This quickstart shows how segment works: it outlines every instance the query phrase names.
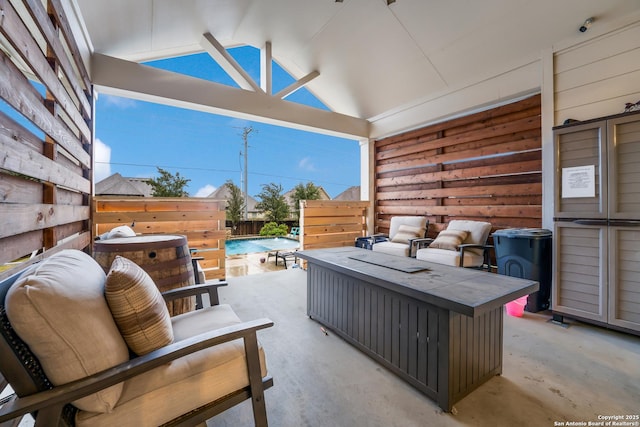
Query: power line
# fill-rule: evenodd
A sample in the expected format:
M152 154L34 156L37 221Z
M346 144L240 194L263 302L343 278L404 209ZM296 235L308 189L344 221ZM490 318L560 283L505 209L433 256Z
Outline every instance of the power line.
M235 173L242 172L242 170L234 170L218 169L197 167L183 166L160 165L140 164L129 163L107 162L95 161L96 164L106 164L122 166L147 167L169 169L192 170L211 172L216 172ZM317 183L329 184L334 185L338 185L346 187L352 186L348 184L306 178L296 177L255 172L249 173L252 175L301 181L311 181Z
M107 164L123 166L144 167L151 167L155 168L157 167L167 169L173 169L196 170L214 172L239 172L239 170L235 170L217 169L197 167L183 166L161 165L139 164L132 163L128 163L106 162L96 161L93 163L100 164Z

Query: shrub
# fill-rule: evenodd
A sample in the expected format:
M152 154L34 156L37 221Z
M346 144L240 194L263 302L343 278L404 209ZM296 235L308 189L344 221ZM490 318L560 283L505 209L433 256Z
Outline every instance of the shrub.
M269 222L264 225L260 231L260 236L282 236L287 235L288 229L286 224L278 224L275 222Z

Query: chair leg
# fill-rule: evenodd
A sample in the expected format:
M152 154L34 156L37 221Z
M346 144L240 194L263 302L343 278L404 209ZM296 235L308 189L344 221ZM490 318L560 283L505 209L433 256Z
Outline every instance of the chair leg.
M39 409L36 418L34 426L38 427L57 427L64 424L60 422L61 420L63 404L58 405L60 406L52 406L47 408Z
M264 391L262 381L258 346L256 333L255 331L244 338L245 349L250 386L255 425L262 427L268 426L266 408L264 397Z

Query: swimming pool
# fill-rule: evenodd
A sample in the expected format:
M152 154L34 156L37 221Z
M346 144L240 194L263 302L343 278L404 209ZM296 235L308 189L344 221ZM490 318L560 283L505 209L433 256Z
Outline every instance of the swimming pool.
M233 255L280 250L293 250L299 248L299 241L282 237L276 237L274 238L250 239L242 239L226 240L225 247L226 255Z

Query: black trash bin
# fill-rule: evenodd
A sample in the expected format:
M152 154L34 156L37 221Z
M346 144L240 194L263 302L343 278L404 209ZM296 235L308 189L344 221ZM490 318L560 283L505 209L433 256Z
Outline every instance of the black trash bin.
M540 286L538 291L529 295L525 309L530 312L536 312L548 309L550 305L550 298L552 275L552 231L544 229L522 228L498 230L492 234L499 274L539 281Z

